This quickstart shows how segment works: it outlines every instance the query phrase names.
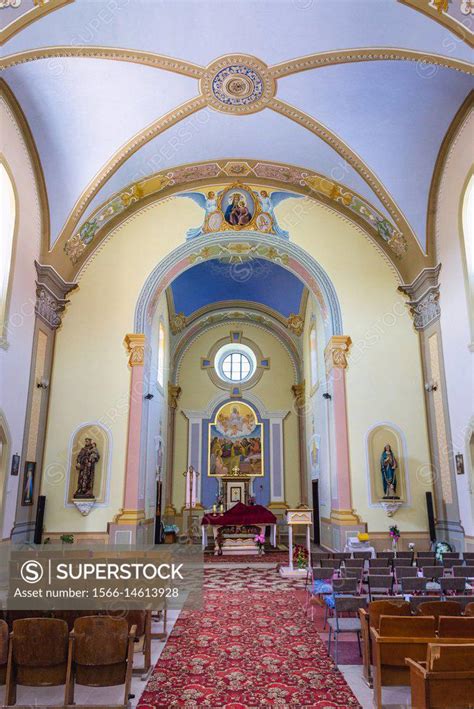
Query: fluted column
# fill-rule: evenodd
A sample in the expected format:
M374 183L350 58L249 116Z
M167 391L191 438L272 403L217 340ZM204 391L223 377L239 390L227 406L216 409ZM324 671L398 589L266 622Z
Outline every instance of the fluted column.
M140 495L140 450L143 404L143 391L145 340L145 335L141 333L127 334L124 341L128 350L129 356L128 363L131 369L127 444L123 506L111 525L109 531L112 543L134 543L142 541L139 530L145 518L144 501Z
M167 440L166 457L167 455L166 472L165 499L165 515L176 515L176 510L172 504L173 482L174 444L175 446L175 422L176 412L178 405L178 400L181 393L181 387L168 383L168 423Z
M441 268L441 263L437 267L424 269L411 284L404 284L398 288L409 297L408 304L415 328L419 335L421 357L424 380L425 398L432 462L432 466L426 465L424 474L420 477L426 482L427 492L433 490L435 501L435 526L438 540L446 540L455 544L457 550L462 549L464 544L464 531L461 524L457 492L454 454L452 443L447 398L440 320L440 310L439 276Z

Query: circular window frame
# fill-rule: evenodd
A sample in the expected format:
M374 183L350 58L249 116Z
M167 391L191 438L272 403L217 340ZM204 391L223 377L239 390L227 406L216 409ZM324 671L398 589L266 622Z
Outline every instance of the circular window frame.
M214 358L214 370L224 383L236 386L242 386L249 382L255 374L257 367L257 359L254 351L247 345L240 343L227 343L218 349ZM233 354L238 354L245 358L249 363L250 367L249 372L246 376L240 379L233 379L227 376L223 369L223 365L226 359Z
M235 341L228 337L222 338L215 342L211 348L206 358L210 364L205 367L207 373L214 385L223 390L229 391L229 389L237 388L241 390L247 390L255 386L260 380L265 370L269 368L270 360L267 358L269 364L263 367L261 363L264 357L260 349L256 343L249 339L241 336L239 342ZM216 356L226 346L226 351L221 354L219 360L223 359L228 353L239 350L240 346L243 346L251 352L255 362L254 370L251 376L241 381L234 381L227 378L222 378L216 365Z

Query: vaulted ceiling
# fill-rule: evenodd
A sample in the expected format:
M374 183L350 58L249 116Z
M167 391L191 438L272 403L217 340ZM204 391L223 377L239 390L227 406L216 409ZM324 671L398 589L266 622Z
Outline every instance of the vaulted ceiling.
M50 244L71 235L98 206L131 183L180 164L226 158L244 158L281 162L308 168L338 181L364 197L405 232L411 232L425 249L428 197L437 156L448 127L472 88L472 49L442 23L398 0L173 0L49 0L51 10L6 39L2 54L3 76L24 112L37 147L45 179L50 216ZM205 84L206 67L220 57L239 54L246 66L256 58L262 63L263 97L247 108L219 104ZM32 0L23 0L19 7L0 10L0 21L5 25L23 11L39 12Z

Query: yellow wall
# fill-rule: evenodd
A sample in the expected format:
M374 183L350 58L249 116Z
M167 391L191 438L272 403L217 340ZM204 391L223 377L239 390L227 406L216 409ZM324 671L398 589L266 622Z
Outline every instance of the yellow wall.
M42 491L47 496L46 531L105 531L106 525L122 505L130 375L123 340L125 334L133 330L134 309L141 289L148 275L164 256L184 242L186 229L202 222L202 211L189 199L170 199L139 211L113 232L82 274L57 337ZM397 288L398 283L391 269L361 230L323 206L305 200L283 202L278 208L278 214L289 228L292 240L310 252L332 279L341 303L344 331L354 342L350 365L347 371L349 426L353 483L353 505L372 530L386 530L390 521L379 508L369 508L366 471L365 436L370 427L381 421L394 422L406 433L409 460L407 466L412 495L412 508L398 511L396 521L403 530L425 529L424 488L418 477L419 467L429 462L418 340ZM112 431L112 472L111 503L109 508L92 510L88 517L82 518L77 511L64 509L64 476L69 438L79 424L103 419ZM266 394L269 408L283 406L271 403L289 383L289 369L282 365L278 376L265 377L272 383ZM207 401L209 394L208 384L196 377L193 393L195 403L180 401L180 406L203 407L202 401L197 402L199 392ZM297 468L295 428L293 434L286 436L286 447L294 439L293 453L287 449L287 472ZM175 469L184 469L179 446ZM290 483L288 503L298 502L297 495L292 496Z
M226 391L213 384L206 370L201 369L200 363L201 357L206 357L214 344L224 338L228 338L231 330L242 331L243 337L253 341L260 349L264 357L271 360L270 370L265 370L259 382L249 390L244 390L243 395L248 391L260 399L268 411L288 410L289 414L284 422L285 499L290 506L299 503L298 425L293 406L294 398L291 389L296 380L289 354L276 337L258 327L237 322L227 321L223 325L207 330L194 341L183 357L179 374L179 385L182 389L176 417L174 473L173 484L173 503L176 509L180 510L184 503L184 479L182 473L187 468L187 450L188 422L182 410L204 410L213 399Z

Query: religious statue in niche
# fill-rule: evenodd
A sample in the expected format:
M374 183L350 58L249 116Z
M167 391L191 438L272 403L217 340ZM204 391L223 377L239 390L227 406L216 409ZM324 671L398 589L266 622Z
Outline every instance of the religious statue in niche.
M289 232L280 227L274 213L274 208L282 201L289 198L299 199L303 196L291 192L281 191L254 190L241 184L234 184L216 193L210 190L206 195L199 192L186 192L180 193L176 196L190 198L205 211L204 221L201 226L188 229L187 234L188 240L204 235L231 230L245 230L278 236L289 239Z
M384 494L384 499L401 499L397 495L397 473L398 463L389 444L386 444L380 458L380 462L383 486Z
M100 455L95 442L90 438L86 438L85 442L78 455L76 461L76 469L78 472L78 482L77 489L73 496L74 499L90 499L95 497L93 492L95 473L95 466L100 459Z

